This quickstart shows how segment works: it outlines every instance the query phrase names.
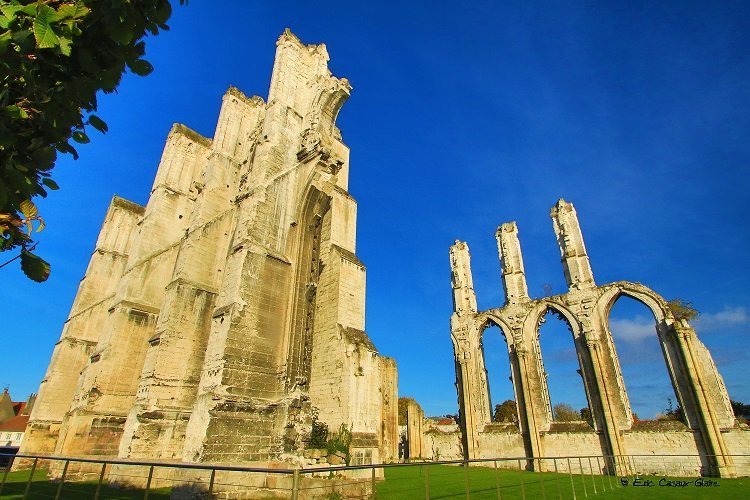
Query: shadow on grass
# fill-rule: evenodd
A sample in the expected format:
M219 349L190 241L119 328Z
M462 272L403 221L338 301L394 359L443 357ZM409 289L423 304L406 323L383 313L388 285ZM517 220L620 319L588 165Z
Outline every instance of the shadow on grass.
M55 499L61 483L50 481L47 477L47 470L36 470L32 480L29 484L30 470L9 472L0 492L0 499L23 499L28 486L28 499ZM66 481L62 486L59 498L68 500L94 498L98 487L97 482L70 482ZM145 491L140 489L110 487L106 482L101 485L99 499L122 500L143 499ZM166 500L170 498L171 489L167 488L149 490L149 500ZM3 470L0 474L0 480L4 472Z

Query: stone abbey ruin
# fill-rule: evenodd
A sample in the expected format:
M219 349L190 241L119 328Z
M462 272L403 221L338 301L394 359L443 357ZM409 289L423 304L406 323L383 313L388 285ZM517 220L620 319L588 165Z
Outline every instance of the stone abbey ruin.
M351 89L347 80L331 76L325 45L305 45L287 30L279 39L267 103L231 87L225 95L213 140L178 124L170 131L146 208L115 196L111 203L92 256L46 374L21 452L76 456L228 463L302 463L313 420L324 422L333 433L343 425L351 432L351 463L394 461L397 443L396 362L379 354L365 332L365 267L355 255L356 203L347 191L350 155L334 122Z
M114 196L93 253L38 394L21 452L47 455L243 465L311 467L326 461L310 457L311 435L316 422L351 433L349 460L352 465L398 461L397 373L395 361L379 354L365 332L365 267L355 255L356 203L348 192L349 152L334 122L352 87L329 72L325 45L306 45L287 30L279 38L267 102L231 87L224 97L214 136L211 140L177 123L170 131L146 207ZM502 307L478 312L467 245L458 241L450 250L454 307L451 324L460 412L459 424L445 429L430 427L417 403L409 405L406 439L411 457L438 458L533 457L670 453L701 454L703 465L728 476L738 469L726 455L750 449L750 432L737 426L724 385L708 352L687 322L675 318L663 298L641 284L625 282L595 285L574 208L562 200L551 210L570 292L540 299L529 298L516 225L504 223L497 232L506 300ZM651 308L672 382L686 417L684 428L649 432L636 430L607 320L612 303L625 294ZM555 429L538 339L538 324L549 309L566 318L572 334L594 423L576 431ZM492 424L482 341L483 330L498 325L506 338L519 424ZM604 471L620 474L622 464L613 460ZM113 467L108 478L117 479L118 467Z

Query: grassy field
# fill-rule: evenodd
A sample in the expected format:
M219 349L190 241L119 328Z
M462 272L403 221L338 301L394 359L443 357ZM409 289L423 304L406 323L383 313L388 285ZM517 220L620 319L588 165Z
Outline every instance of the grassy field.
M425 498L429 490L429 499L465 499L467 480L471 499L498 499L498 490L503 500L524 499L570 499L575 498L579 500L591 497L621 499L750 499L750 479L711 479L711 486L696 486L695 479L671 479L671 481L683 481L687 484L659 485L661 477L641 477L639 485L633 485L633 478L628 478L628 486L621 486L619 478L604 476L588 476L514 471L481 467L464 467L441 465L417 465L408 467L386 468L386 480L377 484L377 497L382 500L418 499ZM10 472L0 495L0 499L22 499L29 477L29 471ZM29 499L55 498L59 484L48 481L44 470L37 470L29 487ZM61 498L72 499L94 498L97 487L96 482L70 482L63 485ZM100 499L122 500L143 498L144 491L109 487L103 483L100 493ZM150 491L149 499L167 500L170 494L169 488Z
M59 484L51 482L47 479L47 471L41 469L36 471L29 487L28 499L55 499ZM8 473L6 481L0 494L0 499L22 499L27 486L30 470L21 471ZM66 482L63 486L60 498L71 500L94 498L98 486L96 482ZM103 483L100 493L100 499L123 500L142 499L144 494L143 490L135 490L109 487ZM151 490L148 500L166 500L170 498L170 493L168 489Z
M404 467L386 469L386 481L379 483L377 489L378 499L411 499L425 498L429 487L429 499L466 499L466 486L468 480L470 499L498 499L498 490L503 500L520 499L571 499L575 497L580 500L588 497L642 499L652 498L663 499L745 499L750 498L750 479L711 479L719 486L696 487L694 479L677 479L689 483L683 486L659 486L660 477L643 477L639 486L633 486L633 478L628 478L628 486L621 486L619 478L604 476L587 476L562 474L525 472L509 470L500 470L496 473L494 469L482 467L463 467L440 465ZM652 485L644 485L650 480Z

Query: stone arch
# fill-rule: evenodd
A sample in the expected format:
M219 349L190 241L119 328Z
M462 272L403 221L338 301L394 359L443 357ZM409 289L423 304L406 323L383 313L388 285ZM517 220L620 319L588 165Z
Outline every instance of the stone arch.
M610 317L614 304L622 297L628 297L645 306L652 314L655 320L655 332L662 349L662 353L669 378L674 392L680 405L685 409L685 388L678 383L683 371L683 365L680 361L680 350L676 344L674 335L670 335L674 321L673 316L664 298L649 288L639 283L620 281L608 285L606 290L599 299L599 309L601 313L603 332L613 351L612 361L614 365L620 390L620 394L630 427L633 421L633 411L626 388L610 327ZM690 416L686 415L688 425L693 420Z
M499 403L502 401L493 401L490 380L490 373L497 373L498 367L488 367L488 351L484 348L485 332L489 329L495 327L499 330L505 345L505 349L504 354L507 360L507 372L506 376L509 375L510 384L513 394L513 400L517 402L517 394L515 383L517 376L513 363L510 344L513 344L513 337L510 330L505 321L490 312L478 315L475 323L477 326L474 331L477 336L477 341L476 345L482 350L481 355L484 372L484 376L487 386L487 398L489 405L489 420L485 424L491 423L494 413L494 403Z
M533 348L538 350L538 368L545 405L544 420L544 428L549 428L553 421L553 413L551 392L546 374L540 340L541 326L547 313L551 312L566 324L571 334L578 367L577 372L582 378L581 382L588 407L593 417L595 413L592 395L597 394L597 389L593 370L586 346L580 319L569 307L551 298L546 298L538 301L529 314L524 328L527 341Z
M665 299L649 288L639 283L620 281L611 284L609 289L599 298L599 303L603 305L602 309L604 317L608 318L614 303L622 296L627 296L643 304L651 310L656 320L657 325L662 323L671 324L674 320L671 312Z
M290 326L287 344L286 384L288 390L300 389L307 390L311 371L312 348L316 306L317 284L322 268L320 251L324 236L324 219L330 210L331 197L310 183L302 196L295 222L294 230L288 242L288 255L292 257L292 276L288 319Z

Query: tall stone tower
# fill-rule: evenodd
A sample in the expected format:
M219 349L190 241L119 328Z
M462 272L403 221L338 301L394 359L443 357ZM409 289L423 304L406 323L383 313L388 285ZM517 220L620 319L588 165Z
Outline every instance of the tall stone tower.
M348 192L349 152L334 121L351 91L348 81L331 76L325 45L305 45L287 29L279 38L268 99L248 97L234 87L226 91L213 140L177 124L169 134L148 203L145 208L114 196L93 254L39 392L23 452L235 463L292 460L301 455L314 418L326 423L332 431L344 426L353 433L352 456L355 463L390 461L397 453L395 361L380 356L365 332L365 267L355 255L356 202Z

